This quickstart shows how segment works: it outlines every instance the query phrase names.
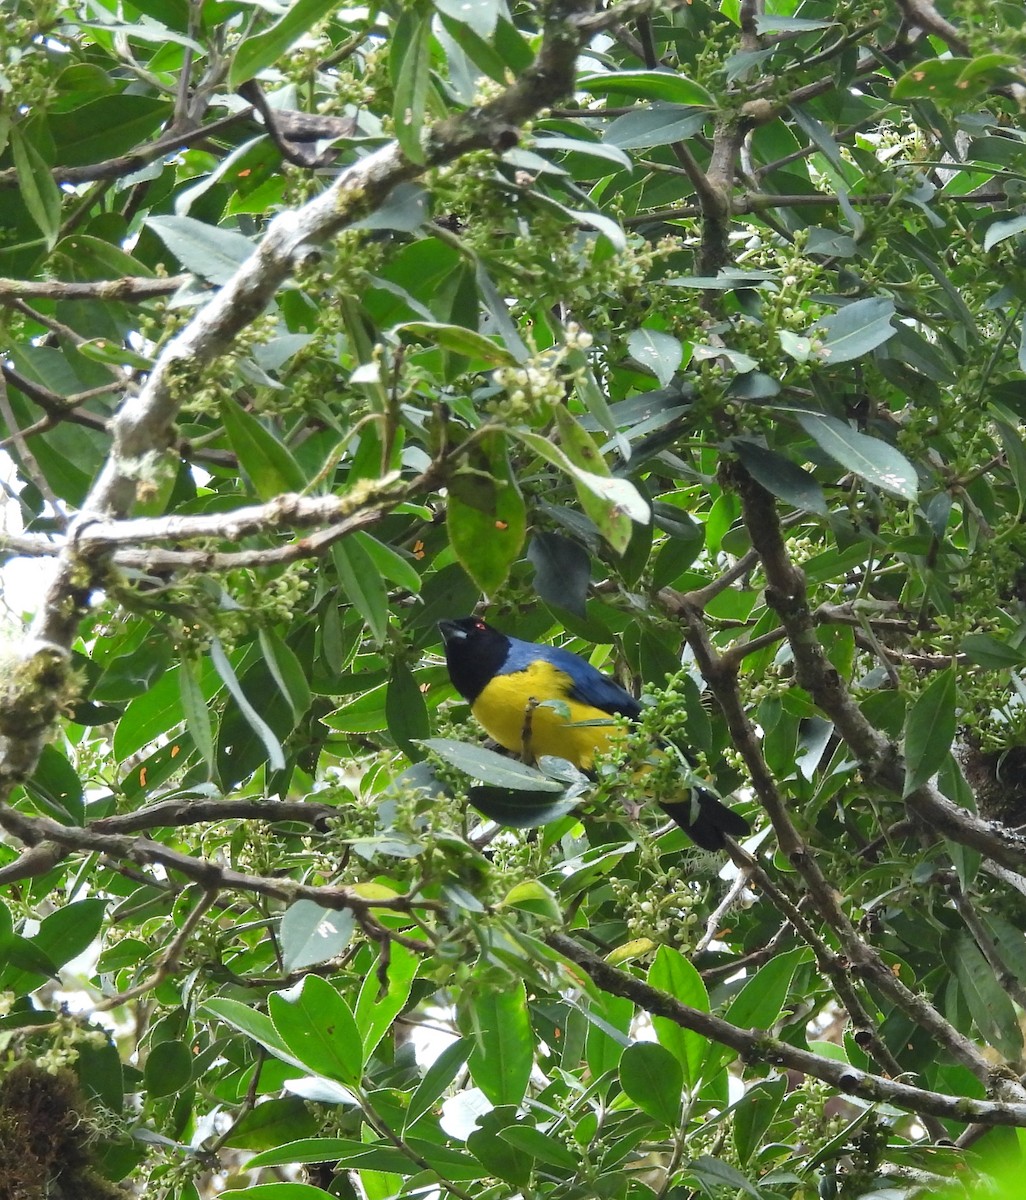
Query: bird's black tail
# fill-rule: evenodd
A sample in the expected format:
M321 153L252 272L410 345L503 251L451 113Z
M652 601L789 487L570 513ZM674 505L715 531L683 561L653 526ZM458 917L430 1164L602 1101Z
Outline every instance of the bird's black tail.
M711 851L722 850L726 844L726 837L740 838L746 836L750 831L749 823L737 813L723 805L710 791L696 787L689 795L674 803L662 802L663 809L688 835L699 847Z

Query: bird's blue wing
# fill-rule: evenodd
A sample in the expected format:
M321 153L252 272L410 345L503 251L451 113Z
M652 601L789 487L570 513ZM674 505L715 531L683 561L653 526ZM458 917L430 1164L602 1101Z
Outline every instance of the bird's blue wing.
M633 719L639 715L641 710L638 701L612 678L603 674L582 658L564 649L510 638L510 651L500 673L507 673L525 670L538 659L543 659L568 677L570 684L566 698L589 705L609 714L618 714Z

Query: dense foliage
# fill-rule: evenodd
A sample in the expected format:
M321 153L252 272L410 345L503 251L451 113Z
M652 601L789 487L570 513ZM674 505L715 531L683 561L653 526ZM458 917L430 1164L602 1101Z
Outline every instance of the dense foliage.
M1026 1120L1022 1025L1026 996L1026 624L1026 138L1026 15L1019 0L622 0L394 0L346 9L324 0L10 0L0 11L0 436L15 471L0 557L37 559L47 581L24 632L9 621L0 653L0 1197L205 1197L228 1185L257 1200L411 1196L639 1200L992 1194L1004 1162L1016 1177ZM492 752L448 682L435 622L476 610L505 631L574 649L645 697L644 714L590 780L555 760L524 764ZM753 821L754 837L719 856L696 851L652 801L699 779Z

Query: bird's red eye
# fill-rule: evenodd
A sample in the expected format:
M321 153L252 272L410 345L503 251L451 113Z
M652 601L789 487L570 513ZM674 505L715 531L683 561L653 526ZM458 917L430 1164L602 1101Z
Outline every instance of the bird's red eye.
M486 624L481 620L477 620L475 623L475 629L483 632L486 628Z

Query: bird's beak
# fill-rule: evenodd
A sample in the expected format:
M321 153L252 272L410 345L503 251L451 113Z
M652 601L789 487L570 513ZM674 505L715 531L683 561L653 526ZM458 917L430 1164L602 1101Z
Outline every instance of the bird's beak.
M451 641L464 639L466 635L464 631L458 626L456 622L448 619L443 619L438 622L438 627L444 643L447 644Z

